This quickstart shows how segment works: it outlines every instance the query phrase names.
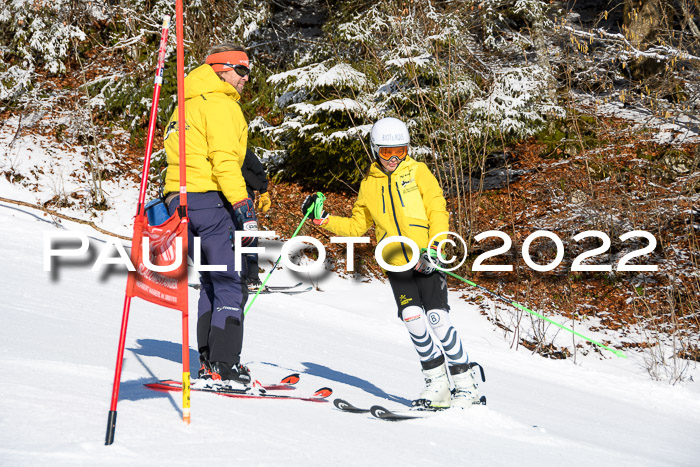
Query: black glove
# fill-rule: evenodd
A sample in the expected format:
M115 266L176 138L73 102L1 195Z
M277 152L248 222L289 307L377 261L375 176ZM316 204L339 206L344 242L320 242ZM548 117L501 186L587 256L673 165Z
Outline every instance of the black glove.
M435 271L436 267L442 267L443 263L442 259L438 253L436 248L432 247L427 249L423 250L419 260L414 269L420 273L428 275Z
M234 222L236 230L245 231L257 231L258 229L257 220L254 208L254 203L250 198L246 198L234 205L233 204ZM256 237L243 237L241 242L242 246L249 246Z
M322 225L328 222L329 213L323 208L323 203L325 200L325 196L321 193L316 193L306 197L301 207L302 214L306 216L308 212L308 217L317 225Z

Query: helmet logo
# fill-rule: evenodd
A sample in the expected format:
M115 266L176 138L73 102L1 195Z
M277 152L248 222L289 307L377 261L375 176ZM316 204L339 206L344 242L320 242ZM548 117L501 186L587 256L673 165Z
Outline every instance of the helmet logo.
M382 141L401 141L405 138L403 134L402 133L399 133L395 134L383 134L382 137Z

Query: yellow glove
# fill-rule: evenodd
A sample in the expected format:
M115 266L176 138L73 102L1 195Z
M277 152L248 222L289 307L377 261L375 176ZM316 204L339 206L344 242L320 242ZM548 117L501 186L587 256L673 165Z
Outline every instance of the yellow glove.
M258 210L263 213L265 213L269 210L271 206L271 202L269 194L269 192L266 192L259 195Z

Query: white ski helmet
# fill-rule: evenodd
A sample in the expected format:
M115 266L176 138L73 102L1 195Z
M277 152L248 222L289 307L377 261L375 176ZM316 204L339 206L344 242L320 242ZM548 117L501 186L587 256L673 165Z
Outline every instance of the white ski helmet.
M408 146L410 142L410 136L406 125L399 119L391 117L387 117L379 120L374 124L371 130L370 135L371 150L375 160L379 161L379 148L384 147L389 147Z

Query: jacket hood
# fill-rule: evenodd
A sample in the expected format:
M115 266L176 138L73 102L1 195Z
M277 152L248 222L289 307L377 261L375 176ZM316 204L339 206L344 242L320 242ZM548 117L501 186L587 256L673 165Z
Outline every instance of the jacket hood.
M201 95L213 93L221 93L232 96L237 102L240 98L240 95L232 85L221 80L215 73L210 65L205 64L198 67L189 73L185 79L185 99L190 99Z

